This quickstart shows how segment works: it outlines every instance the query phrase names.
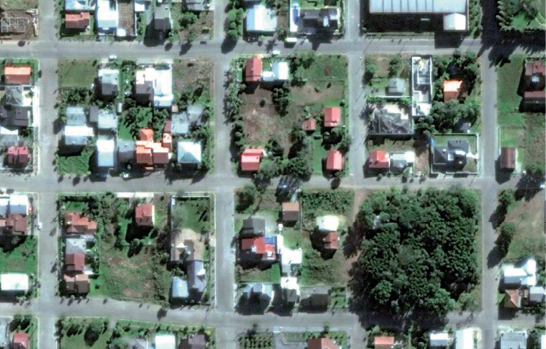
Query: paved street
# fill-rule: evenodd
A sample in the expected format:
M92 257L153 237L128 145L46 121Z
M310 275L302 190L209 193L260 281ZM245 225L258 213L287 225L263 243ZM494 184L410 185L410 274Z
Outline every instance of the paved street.
M214 5L214 39L205 44L194 42L189 49L175 44L169 51L162 47L144 47L141 43L115 42L111 43L58 41L56 37L54 1L40 1L41 20L38 39L20 48L16 42L2 42L0 55L7 58L32 57L40 60L42 78L37 82L41 91L38 150L40 155L37 175L0 175L2 186L20 191L37 193L39 218L43 225L39 235L39 276L41 285L38 299L22 304L0 303L0 314L11 315L24 311L32 311L40 320L39 349L56 349L55 322L59 316L108 316L111 320L128 319L192 325L203 324L217 328L218 348L236 349L236 335L258 322L261 329L290 329L302 331L313 328L322 328L325 324L348 331L354 349L362 348L366 335L357 315L345 312L317 314L297 314L291 317L280 317L270 314L263 316L240 316L233 310L234 252L232 245L234 233L234 190L251 181L234 175L230 151L230 125L225 122L223 101L225 73L232 58L240 54L264 53L265 46L241 41L231 50L226 50L224 44L225 0L215 0ZM105 57L111 54L127 59L206 58L214 62L214 171L201 180L169 180L162 174L154 174L126 181L120 178L101 180L76 177L61 177L55 172L54 161L57 142L54 126L57 113L54 107L57 96L57 63L59 59L79 59ZM216 207L215 217L216 231L214 307L209 310L198 308L168 309L165 315L160 306L101 299L74 301L59 298L56 294L57 284L56 260L58 244L55 194L61 192L102 192L119 190L145 192L214 191ZM450 314L448 318L451 326L477 325L483 330L483 349L495 348L496 327L507 322L497 320L496 289L498 268L490 262L496 236L489 219L496 207L496 193L501 188L513 188L520 179L516 176L501 185L495 179L495 162L497 155L497 93L494 60L501 54L512 52L544 52L544 42L530 42L524 47L516 40L504 40L496 28L492 1L484 1L484 39L466 38L457 47L445 45L445 37L411 37L400 38L361 36L359 26L360 1L348 0L345 19L346 38L322 44L298 43L290 49L278 42L275 47L285 54L314 49L319 53L344 54L348 57L351 150L349 154L350 176L341 181L341 187L358 190L385 189L404 184L397 178L363 178L363 167L366 157L364 142L366 129L361 113L365 105L362 84L364 55L374 53L449 54L471 50L480 54L483 84L482 93L481 172L479 176L464 178L439 177L426 179L423 183L412 182L407 184L411 188L435 186L443 189L455 184L480 190L482 201L482 312L475 314ZM330 187L329 181L319 175L304 185L310 187ZM513 322L519 326L532 326L535 318L522 315Z

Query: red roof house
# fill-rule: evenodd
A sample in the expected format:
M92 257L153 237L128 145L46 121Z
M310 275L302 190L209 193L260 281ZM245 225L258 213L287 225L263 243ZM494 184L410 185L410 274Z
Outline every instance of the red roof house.
M145 165L149 166L153 165L153 157L152 150L151 148L147 148L144 146L137 146L135 149L135 155L136 163L140 165Z
M338 126L341 120L341 108L339 107L325 107L324 110L324 126L327 127L333 127Z
M374 337L374 348L377 349L392 349L394 346L394 337L390 336L378 336Z
M153 226L155 218L155 213L154 206L150 203L146 203L144 204L138 205L135 210L135 221L138 226Z
M378 150L374 150L369 152L368 164L370 169L380 170L387 169L388 169L390 164L389 157L388 153L386 151Z
M250 58L246 61L245 74L245 81L248 82L257 82L261 79L262 69L262 61L260 56L257 55L251 58Z
M461 80L445 80L443 84L444 100L444 102L449 102L447 101L458 99L464 96L462 94L462 89L463 81Z
M316 121L314 118L310 118L305 120L304 121L302 124L302 129L305 131L315 131L316 129Z
M72 293L77 294L87 294L89 291L89 280L88 275L82 273L80 274L76 274L72 276L65 274L64 276L65 286L66 292L72 294Z
M7 155L7 164L14 167L19 166L26 166L30 160L30 156L28 147L19 146L15 147L16 146L12 146L8 148Z
M324 249L333 250L337 250L339 246L339 236L337 232L328 232L324 238L323 239L323 245Z
M312 339L308 339L307 345L307 349L339 349L339 346L334 343L330 338L310 338Z
M340 171L343 169L343 165L344 161L342 153L338 150L334 149L332 149L327 152L326 165L326 169L329 171Z
M83 272L85 268L85 254L81 253L73 253L75 254L70 254L66 255L65 263L65 267L67 271L72 272Z
M29 347L29 334L28 334L24 332L15 332L13 336L12 344L11 348L16 349L28 349Z
M241 239L241 251L243 255L251 255L262 261L269 261L276 260L276 249L274 237L267 238L263 236L254 237Z
M172 130L171 131L172 125L172 120L166 120L164 125L163 132L164 133L166 133L171 134ZM174 109L174 104L173 107ZM174 110L173 111L174 113Z
M65 13L65 28L69 29L73 29L84 30L89 26L90 19L90 15L89 12L76 12L72 13Z
M521 303L520 290L516 289L514 290L505 290L504 304L504 308L517 309L521 307Z
M154 165L164 165L169 163L170 159L170 152L168 148L161 147L163 146L157 146L153 148L153 161ZM160 145L162 144L156 143Z
M260 165L261 159L264 154L264 148L246 148L241 155L240 164L241 162L241 171L258 171Z
M97 229L97 222L91 220L87 217L83 217L80 213L72 212L67 212L64 217L66 229L67 233L78 234L87 234L91 235L95 233Z
M9 214L6 220L5 221L5 226L9 228L13 234L24 235L27 233L28 228L27 219L25 216L18 214Z
M172 151L172 137L171 133L163 133L162 140L162 146L170 151Z
M148 141L153 142L154 131L150 128L144 128L139 131L139 136L141 141Z
M6 65L4 68L4 79L6 84L23 85L30 85L31 81L31 67L27 65L23 66L18 66Z

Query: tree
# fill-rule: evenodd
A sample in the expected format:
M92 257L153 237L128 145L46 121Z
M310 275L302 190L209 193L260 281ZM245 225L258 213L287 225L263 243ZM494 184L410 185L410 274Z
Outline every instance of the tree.
M281 116L285 116L288 112L288 107L291 101L290 96L290 88L288 84L284 84L281 88L275 88L273 91L272 100L275 105L277 110Z
M241 190L237 191L237 205L236 209L240 212L245 210L249 207L254 204L257 193L256 187L253 185L246 184Z
M515 193L513 189L505 189L500 192L498 199L500 205L506 210L509 206L513 204L515 200Z
M365 73L364 77L367 84L370 85L372 80L374 77L377 70L377 68L376 64L374 60L368 56L367 56L365 60Z
M84 335L84 339L87 345L92 347L94 343L99 339L100 335L104 332L105 328L105 322L100 319L95 319L91 321L86 330Z
M402 56L399 54L398 54L394 56L389 63L389 76L392 77L398 76L399 72L401 68L402 62Z
M184 29L191 25L195 23L198 19L197 15L192 12L188 11L182 13L179 21L180 25L181 28Z
M497 245L502 256L506 256L508 252L511 242L516 232L516 225L512 222L503 222L500 227L500 232L499 236L497 240Z

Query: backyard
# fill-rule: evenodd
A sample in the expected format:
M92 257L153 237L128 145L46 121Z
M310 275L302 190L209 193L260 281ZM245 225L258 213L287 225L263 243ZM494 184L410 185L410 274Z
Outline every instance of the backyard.
M214 16L214 11L204 11L194 12L185 10L182 3L173 3L172 6L171 12L173 24L173 31L177 36L180 41L185 42L183 41L191 42L197 40L210 40L213 38Z

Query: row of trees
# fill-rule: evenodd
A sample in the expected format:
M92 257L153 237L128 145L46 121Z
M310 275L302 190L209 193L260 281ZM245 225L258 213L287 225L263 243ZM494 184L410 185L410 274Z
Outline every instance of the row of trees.
M513 25L516 17L522 16L529 22L535 20L540 14L540 10L541 2L536 0L520 0L516 1L510 0L498 0L498 14L496 17L500 25L502 31L512 31L523 32L535 29L538 30L541 28L532 28L528 26L517 26Z
M389 308L400 315L417 311L424 311L430 314L443 315L453 308L454 303L463 289L471 289L478 280L475 237L479 211L478 196L474 191L456 187L449 190L428 189L411 192L407 189L373 193L362 205L356 219L355 227L365 238L360 256L352 271L354 276L351 285L357 298L376 308Z

